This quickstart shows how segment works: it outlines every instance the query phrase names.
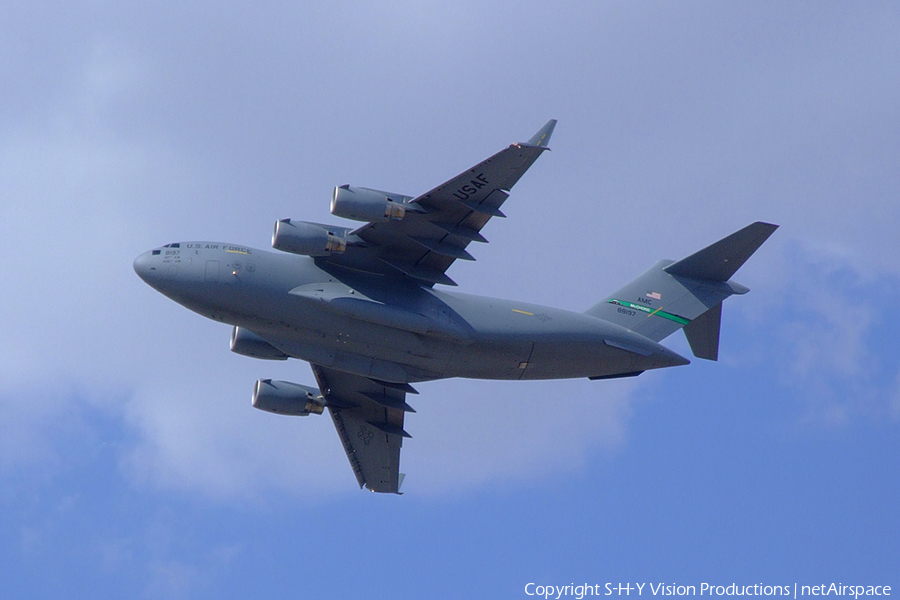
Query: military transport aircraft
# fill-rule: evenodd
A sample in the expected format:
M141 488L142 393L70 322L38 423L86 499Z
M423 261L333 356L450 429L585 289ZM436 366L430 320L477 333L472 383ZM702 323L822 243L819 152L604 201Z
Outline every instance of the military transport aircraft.
M367 223L353 228L286 219L276 222L271 244L277 253L221 242L174 242L140 255L134 262L135 272L154 289L205 317L233 325L230 350L246 356L275 360L295 358L310 362L318 387L267 379L256 381L251 405L273 413L303 416L328 410L360 486L376 492L398 493L404 476L398 469L407 413L416 412L406 401L414 383L453 377L518 380L568 378L603 379L636 376L647 370L687 364L688 360L657 342L683 328L695 357L717 359L722 300L749 289L729 279L778 226L756 222L680 261L661 261L632 282L580 314L522 302L451 293L434 285L456 286L446 272L456 259L474 260L467 249L471 242L487 242L480 232L492 216L504 217L500 209L512 187L544 151L557 121L551 120L527 142L514 144L432 190L417 197L346 185L333 189L331 214Z

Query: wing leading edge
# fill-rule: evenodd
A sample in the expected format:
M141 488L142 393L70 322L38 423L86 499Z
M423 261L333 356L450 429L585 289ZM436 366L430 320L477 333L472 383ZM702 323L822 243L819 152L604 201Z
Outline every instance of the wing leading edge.
M331 264L387 274L402 274L427 285L435 284L456 285L445 273L456 259L475 260L466 249L470 242L487 242L480 232L492 216L504 217L500 209L515 184L546 149L557 120L550 120L526 143L513 144L432 190L407 202L408 211L402 220L369 223L351 232L363 242L347 249L346 253L320 259L323 265Z

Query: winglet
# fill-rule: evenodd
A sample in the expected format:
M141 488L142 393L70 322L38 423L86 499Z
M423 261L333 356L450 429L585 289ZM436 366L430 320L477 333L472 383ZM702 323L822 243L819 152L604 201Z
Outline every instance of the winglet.
M551 119L526 143L528 145L546 148L557 122L557 119Z

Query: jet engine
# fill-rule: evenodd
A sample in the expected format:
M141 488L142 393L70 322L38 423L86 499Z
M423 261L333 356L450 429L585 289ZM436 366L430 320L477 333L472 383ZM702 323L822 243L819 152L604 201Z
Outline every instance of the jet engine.
M374 222L404 219L407 210L402 201L403 197L398 195L365 188L352 187L348 185L334 187L331 203L331 213L336 216L359 221ZM389 196L395 196L399 201L394 200Z
M255 334L248 330L235 326L232 332L230 346L231 351L245 356L249 356L255 358L271 360L285 360L290 357Z
M286 219L276 222L272 238L272 247L278 250L297 254L313 256L324 256L334 253L341 253L345 251L347 246L347 239L342 235L336 235L325 226L313 223Z
M306 416L312 413L317 414L322 414L325 406L325 401L318 389L289 382L266 379L256 381L252 398L252 407L276 414L296 416Z

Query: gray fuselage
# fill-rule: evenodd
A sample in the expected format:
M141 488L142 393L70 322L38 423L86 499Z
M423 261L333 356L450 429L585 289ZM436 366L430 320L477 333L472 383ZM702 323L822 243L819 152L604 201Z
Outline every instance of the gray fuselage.
M141 254L133 264L141 279L168 297L205 317L249 330L285 354L309 362L384 381L402 383L453 377L492 379L544 379L615 376L688 363L686 359L651 340L615 324L584 314L519 302L440 291L417 284L401 276L394 278L330 266L326 269L313 257L259 250L238 245L213 242L181 242Z

